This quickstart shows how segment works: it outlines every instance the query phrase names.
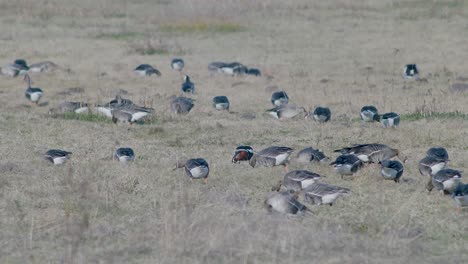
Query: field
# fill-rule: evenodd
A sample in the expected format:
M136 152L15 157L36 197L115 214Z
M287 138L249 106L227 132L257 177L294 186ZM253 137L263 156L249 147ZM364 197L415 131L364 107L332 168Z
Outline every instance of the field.
M468 171L468 61L468 2L461 0L345 1L153 0L101 0L97 1L47 0L0 0L0 67L22 57L30 63L50 60L68 70L32 75L33 86L42 88L45 93L40 106L30 105L24 96L26 85L22 78L0 77L0 263L404 263L465 263L468 258L468 231L467 212L456 213L452 199L425 190L426 179L418 173L418 163L430 146L443 146L449 151L451 168ZM337 157L333 150L356 143L383 143L399 149L408 157L402 183L382 180L376 165L367 166L352 179L342 179L327 165L302 166L292 162L289 169L307 169L327 176L324 181L350 188L353 193L331 206L310 206L311 216L298 217L270 214L263 208L263 201L273 185L284 176L283 168L251 167L247 164L231 164L232 153L239 144L250 144L257 150L273 145L285 145L298 150L311 146L321 149L332 158ZM48 114L49 109L65 101L84 101L92 104L109 102L117 94L155 109L155 114L141 125L116 124L93 115L82 117L55 117ZM269 108L272 85L285 90L293 103L309 109L318 106L329 106L332 112L332 122L321 124L305 119L277 120L264 113ZM197 88L195 107L188 115L174 115L169 110L169 96L180 94L181 75L170 68L170 60L180 56L187 62L184 72L190 75ZM364 124L359 119L359 111L363 105L374 105L382 112L398 111L403 118L397 129L383 129L377 124ZM237 61L262 70L263 77L209 74L206 66L213 61ZM182 169L174 170L176 160L203 157L209 162L211 171L208 184L187 178ZM53 147L73 152L71 161L63 166L54 166L43 160L43 153ZM134 163L127 166L110 159L116 147L133 147L137 156ZM142 62L152 64L162 72L162 77L137 77L131 71ZM425 81L418 82L402 78L403 65L416 62ZM215 111L211 104L212 96L228 95L233 113Z

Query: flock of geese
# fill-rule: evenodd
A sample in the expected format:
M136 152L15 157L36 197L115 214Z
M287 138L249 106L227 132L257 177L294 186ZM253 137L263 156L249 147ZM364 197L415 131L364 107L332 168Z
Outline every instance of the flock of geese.
M351 189L326 183L323 180L325 176L306 170L297 170L289 171L288 166L291 159L303 164L313 163L331 165L334 171L342 178L355 175L367 164L379 164L380 173L383 178L398 183L403 175L406 159L399 150L383 144L359 144L335 150L340 155L332 161L321 150L310 147L301 150L292 158L293 149L285 146L272 146L256 152L251 146L241 145L235 149L232 163L248 162L251 167L262 166L272 167L283 166L286 173L281 181L274 185L265 202L267 210L288 214L303 214L310 211L301 201L318 205L326 204L333 205L338 198L350 194ZM458 209L468 206L468 185L461 182L461 170L447 168L449 157L447 150L441 147L432 147L427 151L426 156L419 163L419 172L428 179L426 187L429 192L435 189L441 193L453 197ZM286 91L275 91L271 97L271 102L274 107L265 112L278 119L285 119L300 116L320 122L329 122L331 118L331 110L326 107L316 107L313 112L290 103ZM132 124L153 113L154 109L138 105L118 95L108 103L95 105L95 111L112 119L113 123L122 122ZM44 94L42 88L32 87L30 73L53 71L61 68L57 64L47 61L29 65L21 58L0 69L0 74L12 77L23 76L27 84L25 95L30 102L37 104ZM379 122L383 128L396 128L400 122L400 116L393 112L380 114L375 106L363 106L360 112L360 117L363 122ZM207 184L210 170L208 162L201 157L176 162L176 168L184 168L186 175L192 179L201 179ZM209 72L230 75L243 75L262 76L261 71L255 68L249 68L240 63L211 62L208 66ZM188 114L194 106L194 100L185 96L171 96L170 101L170 110L176 114ZM68 112L83 113L91 111L89 105L81 102L63 102L56 108L50 110L54 113L64 113ZM58 149L50 149L43 156L55 165L63 164L71 157L71 152ZM118 148L112 158L123 163L133 162L136 153L130 148ZM148 64L142 64L134 69L134 73L141 76L162 75L159 70ZM221 95L213 97L213 108L229 111L230 103L226 96ZM189 95L197 92L195 86L188 75L184 75L184 80L181 86L181 92ZM418 79L419 73L416 64L407 64L403 72L404 77ZM181 59L176 57L170 64L173 70L182 72L186 63Z

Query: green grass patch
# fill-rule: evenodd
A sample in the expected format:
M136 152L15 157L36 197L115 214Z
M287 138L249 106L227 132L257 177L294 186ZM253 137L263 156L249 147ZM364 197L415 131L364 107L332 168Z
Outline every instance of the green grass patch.
M400 116L402 120L409 121L415 121L423 119L457 119L468 120L468 114L467 114L457 111L453 112L427 112L429 113L424 112L420 112L405 114L403 114Z
M245 29L237 23L230 22L218 21L213 21L209 22L205 21L196 21L194 22L183 22L175 24L166 24L161 26L160 29L165 32L171 32L194 33L205 33L203 32L212 33L230 33L243 31Z
M93 122L108 123L112 123L111 119L103 115L96 114L92 113L83 113L77 114L79 113L69 112L71 113L66 113L60 116L58 116L66 120L75 120Z

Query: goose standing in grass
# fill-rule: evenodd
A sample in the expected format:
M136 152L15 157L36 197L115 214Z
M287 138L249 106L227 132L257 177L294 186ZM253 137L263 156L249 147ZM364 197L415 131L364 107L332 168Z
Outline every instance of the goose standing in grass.
M272 104L276 106L280 106L284 104L288 104L289 100L289 98L285 91L277 91L272 94L271 99Z
M464 184L460 182L457 186L453 192L452 196L457 206L457 211L461 212L460 211L465 207L468 207L468 184Z
M443 161L449 161L449 157L448 153L446 149L442 147L433 147L429 149L426 154L428 156L434 157L436 159Z
M434 175L432 177L432 184L436 189L444 194L452 194L455 189L460 182L461 178L462 171L451 169L442 169Z
M182 59L178 58L174 58L171 62L171 68L174 70L178 71L182 71L185 65L184 61Z
M360 116L363 121L365 122L369 122L380 121L380 116L379 116L377 108L373 106L363 106L360 112Z
M253 68L251 68L247 70L246 74L249 75L257 76L261 76L261 71L259 69Z
M249 161L252 157L254 154L253 148L249 146L242 145L240 146L236 147L234 155L232 159L232 163L239 163L242 161Z
M418 68L416 64L407 64L404 68L404 69L403 73L404 77L409 79L413 78L417 79L419 76L419 72Z
M399 182L404 170L402 163L398 161L394 160L385 160L381 162L381 175L382 175L384 179L391 180L395 181L397 183Z
M229 111L230 103L227 97L225 96L215 96L213 99L213 107L218 110L225 110Z
M316 181L320 180L323 176L313 172L304 170L294 170L286 173L282 181L279 181L278 185L273 187L273 190L279 191L282 186L288 190L300 191L315 183Z
M355 155L353 154L345 154L338 156L335 161L334 161L329 165L333 165L335 172L341 175L341 179L345 175L352 175L358 171L363 165L362 161Z
M202 158L196 158L194 159L190 159L184 162L177 162L176 167L177 168L185 168L185 170L186 176L190 177L192 180L195 179L203 179L206 185L208 183L209 167L209 166L206 160Z
M292 104L284 104L282 105L274 107L276 108L268 109L266 112L272 116L277 119L286 119L293 118L303 113L303 117L307 115L307 111L302 107L297 106Z
M448 161L444 160L431 156L427 156L420 161L418 166L420 174L424 176L428 177L428 181L426 185L426 189L430 192L433 189L432 176L435 175L441 170L445 168L448 162Z
M134 73L140 76L150 76L154 74L158 76L161 76L161 72L152 66L148 64L141 64L134 69Z
M395 128L396 127L399 125L400 121L400 117L397 113L393 112L388 112L390 113L386 113L380 116L380 120L382 127L386 128L391 127Z
M282 192L274 192L270 193L264 203L266 209L270 212L274 211L285 214L300 215L304 215L306 211L308 211L307 207L299 202L297 199L297 193L290 191L284 191Z
M114 159L117 160L122 163L126 163L134 161L135 157L135 155L133 149L129 148L118 148L115 152L113 156Z
M194 105L194 100L190 98L182 97L177 97L173 96L170 101L170 107L172 112L176 114L186 114L190 112Z
M67 151L56 149L51 149L46 152L44 156L46 160L48 160L54 164L55 165L60 165L64 163L68 160L69 160L70 156L73 153Z
M329 108L323 107L316 107L313 113L313 119L318 122L327 122L330 120L331 116L331 112Z
M193 82L191 82L190 77L187 75L184 76L184 81L181 86L181 88L182 92L187 93L195 93L195 86Z
M27 83L28 87L26 90L25 95L27 99L33 103L38 104L39 101L43 95L43 92L41 88L35 88L31 87L31 80L29 75L27 73L24 78L24 79Z
M288 171L288 159L294 150L292 148L279 146L272 146L262 150L259 152L254 154L249 161L249 163L253 168L257 165L261 165L269 167L283 165L286 171Z
M402 161L405 162L406 158L401 156L400 151L397 149L390 148L389 146L382 144L372 143L374 144L360 144L354 145L350 147L346 147L341 149L334 150L334 152L338 152L342 154L353 154L357 156L361 161L368 163L379 163L385 160L388 160L396 156Z
M303 190L305 195L306 201L309 201L314 204L320 205L325 204L329 204L331 207L335 201L338 197L343 196L349 194L350 189L321 182L315 182Z
M321 151L319 149L315 149L311 147L308 147L299 151L296 157L296 161L303 164L308 164L312 162L328 163L329 162L329 158Z
M59 66L56 64L50 61L44 61L42 62L36 63L29 66L29 68L28 72L33 73L47 72L51 72L55 70L59 69Z

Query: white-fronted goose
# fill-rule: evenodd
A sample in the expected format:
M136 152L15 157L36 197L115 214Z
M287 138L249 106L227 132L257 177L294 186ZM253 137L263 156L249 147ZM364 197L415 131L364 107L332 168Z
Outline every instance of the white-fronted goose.
M39 101L43 95L43 92L41 88L35 88L31 87L31 82L30 77L27 73L24 78L25 82L26 81L28 86L25 93L26 98L30 101L36 104L38 104Z
M129 148L118 148L115 152L113 156L114 159L117 160L122 163L125 163L134 161L135 155L133 149Z
M69 159L72 152L56 149L51 149L46 152L44 156L46 160L48 160L51 162L55 165L60 165L64 163Z
M236 148L235 151L234 155L232 159L232 163L239 163L242 161L249 161L252 157L254 154L253 148L249 146L247 146L241 145Z
M289 100L289 98L285 91L277 91L272 94L271 99L272 104L276 106L280 106L284 104L288 104Z
M257 153L254 153L249 162L249 164L254 167L259 164L267 167L278 166L283 165L286 171L288 170L288 159L291 154L294 150L292 148L279 146L271 146Z
M329 163L329 158L321 151L319 149L315 149L311 147L308 147L299 151L296 157L296 161L303 164L307 164L311 162Z
M281 192L274 192L270 193L264 203L266 209L270 212L274 211L285 214L300 215L304 215L305 212L308 211L307 207L302 204L297 200L297 196L294 192L288 191Z
M286 173L282 181L278 182L278 186L273 187L278 191L279 191L282 185L287 190L289 190L299 191L306 188L322 178L323 176L313 172L305 170L296 170Z
M338 156L335 161L329 164L334 166L334 168L335 172L341 175L341 179L345 175L352 175L358 171L363 165L362 161L355 155L353 154L345 154Z
M182 97L177 97L173 96L170 101L170 108L173 113L178 114L186 114L190 112L194 105L194 100L190 98Z
M381 175L382 175L384 179L391 180L395 181L397 183L399 182L404 170L403 165L399 161L393 160L385 160L381 162Z
M380 116L379 116L377 108L373 106L363 106L360 112L360 116L363 121L366 122L380 121Z
M141 76L150 76L154 74L158 76L161 76L161 72L152 66L148 64L141 64L134 69L134 73Z
M328 204L332 206L336 199L341 196L347 195L350 191L350 189L321 182L315 182L303 190L304 194L305 194L306 200L317 205Z
M461 179L461 177L462 171L451 169L442 169L434 175L432 177L432 185L439 191L444 193L445 194L449 194L453 193L453 192L459 183Z
M180 71L184 68L185 64L183 60L179 58L174 58L171 62L171 66L173 70Z
M205 183L208 183L209 167L209 166L206 160L202 158L197 158L193 159L190 159L184 162L177 162L176 167L177 168L185 168L185 170L186 176L190 177L192 179L203 179Z
M353 154L357 156L361 161L371 163L378 163L384 160L388 160L396 156L405 163L406 158L401 156L400 151L397 149L390 148L389 146L382 144L373 143L371 144L357 144L350 147L346 147L341 149L334 150L334 152L338 152L344 154Z
M213 99L213 107L218 110L225 110L229 111L230 103L227 97L225 96L215 96Z

